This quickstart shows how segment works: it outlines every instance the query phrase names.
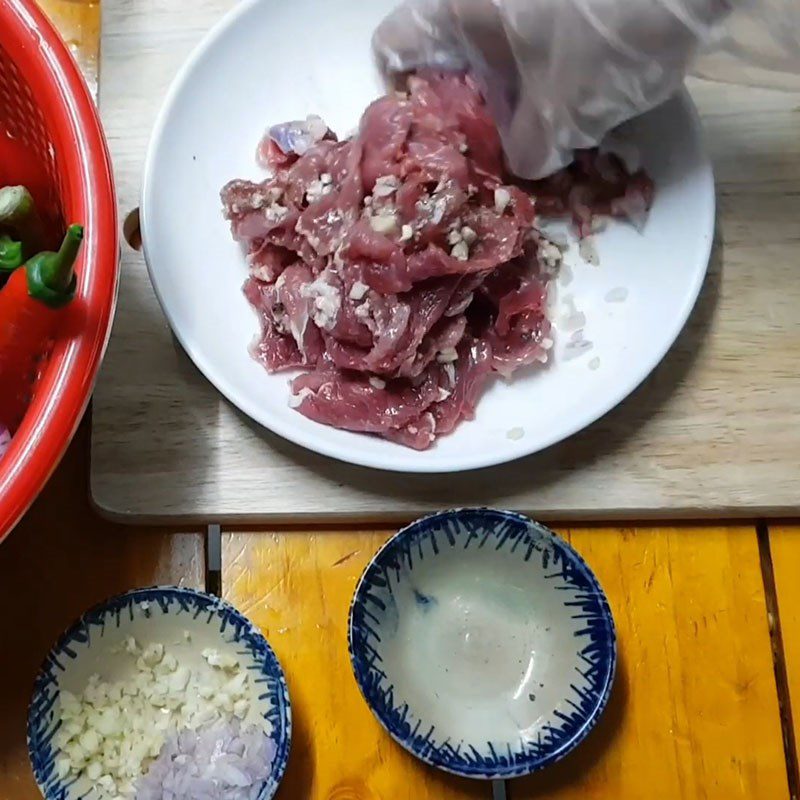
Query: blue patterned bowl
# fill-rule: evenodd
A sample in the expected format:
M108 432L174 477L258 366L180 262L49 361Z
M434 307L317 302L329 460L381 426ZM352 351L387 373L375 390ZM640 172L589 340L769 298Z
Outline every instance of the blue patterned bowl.
M241 665L250 671L252 692L249 722L263 718L276 750L271 774L259 790L257 800L271 800L286 769L291 739L291 713L287 686L281 666L267 641L248 619L227 603L214 596L190 589L173 587L156 587L132 591L109 600L88 611L62 635L44 662L37 676L28 716L28 747L35 778L46 800L92 800L91 784L84 778L77 781L58 780L54 762L59 753L52 740L59 724L57 714L60 690L66 689L80 695L90 675L97 672L104 680L118 680L120 665L119 644L129 635L142 642L155 642L191 648L188 658L201 658L201 650L208 647L237 654Z
M516 513L486 509L466 509L440 513L418 521L398 533L376 554L359 581L350 611L349 648L356 681L375 716L396 741L426 763L471 778L498 779L524 776L564 757L588 735L608 702L616 667L616 638L612 616L604 593L583 559L554 533Z

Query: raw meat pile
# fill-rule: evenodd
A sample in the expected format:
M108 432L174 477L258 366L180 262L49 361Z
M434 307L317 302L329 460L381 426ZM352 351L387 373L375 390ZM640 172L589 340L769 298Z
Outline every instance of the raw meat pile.
M246 247L250 274L243 291L261 319L262 333L251 352L270 371L303 370L291 383L293 405L308 418L337 428L372 433L422 451L473 414L482 390L496 372L508 379L523 366L547 364L554 344L546 311L547 288L561 261L561 250L535 227L536 214L571 215L580 236L590 232L594 214L640 218L650 206L653 185L642 171L631 176L618 158L593 152L578 153L574 166L539 184L512 184L503 167L500 140L476 85L467 77L429 74L410 78L408 93L381 97L365 111L356 136L341 143L318 117L273 127L259 147L259 160L272 174L264 183L234 180L222 189L223 206L235 238Z

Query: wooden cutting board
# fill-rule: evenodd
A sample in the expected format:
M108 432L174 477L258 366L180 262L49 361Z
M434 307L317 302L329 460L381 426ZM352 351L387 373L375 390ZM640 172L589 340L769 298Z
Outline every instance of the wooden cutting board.
M91 489L99 510L122 520L230 521L234 522L401 519L444 506L488 504L518 508L544 519L589 519L790 516L800 509L800 228L800 96L696 82L689 86L705 122L718 182L719 212L717 243L705 288L690 323L665 361L635 394L593 427L547 452L501 468L455 476L404 476L350 467L304 451L259 428L231 407L194 367L175 342L152 291L141 254L124 245L118 312L94 402ZM168 86L193 45L233 3L228 0L138 0L134 2L104 3L101 109L114 159L122 217L137 206L143 159L152 123Z

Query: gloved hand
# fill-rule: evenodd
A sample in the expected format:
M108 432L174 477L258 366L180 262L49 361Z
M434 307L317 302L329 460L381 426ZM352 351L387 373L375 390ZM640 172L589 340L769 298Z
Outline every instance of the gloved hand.
M728 19L734 7L751 6L746 0L407 0L377 29L373 44L380 66L389 76L425 66L470 70L483 83L487 100L500 130L510 169L523 178L543 177L571 163L573 150L597 145L612 128L664 102L679 88L697 55L705 48L726 45L729 51L743 52L740 41L725 37ZM750 49L752 60L770 68L791 69L793 53L800 63L800 0L760 0L766 11L749 19L770 20L772 29L782 29L778 55L765 55L763 46ZM759 26L762 41L766 25Z

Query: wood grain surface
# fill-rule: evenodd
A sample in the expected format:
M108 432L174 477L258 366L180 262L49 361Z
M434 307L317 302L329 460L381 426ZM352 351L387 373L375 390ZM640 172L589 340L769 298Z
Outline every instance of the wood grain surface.
M512 800L611 798L689 799L788 798L788 790L757 540L754 528L574 529L563 532L596 572L607 593L618 627L620 668L611 703L597 729L574 755L542 775L512 783ZM332 530L223 535L223 594L253 619L268 636L287 673L297 727L284 796L306 800L413 800L489 796L489 787L459 781L416 763L389 739L367 709L353 679L346 648L347 610L357 579L371 556L389 535L388 531L349 532Z
M96 393L91 492L103 512L126 520L214 519L237 522L403 518L446 505L484 503L524 509L546 519L657 518L791 514L799 508L793 473L800 439L800 371L794 368L800 356L800 285L796 266L800 229L800 97L697 82L690 87L705 122L719 186L718 240L705 289L689 325L663 364L629 400L587 431L537 457L484 473L441 477L402 477L345 466L306 452L249 423L206 382L175 343L154 296L140 254L125 247L120 302L112 340ZM114 156L123 215L138 203L142 162L151 125L169 83L192 46L234 0L110 2L104 10L101 108Z

